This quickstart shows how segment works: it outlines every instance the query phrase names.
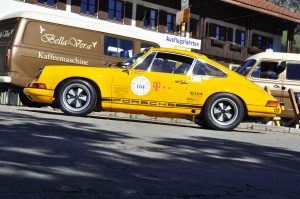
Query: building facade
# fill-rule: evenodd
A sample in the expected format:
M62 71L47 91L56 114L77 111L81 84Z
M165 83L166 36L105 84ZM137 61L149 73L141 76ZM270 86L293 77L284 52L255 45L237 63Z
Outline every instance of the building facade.
M247 0L189 0L191 12L185 37L201 40L201 48L195 50L207 55L212 58L230 63L239 63L246 59L250 55L266 50L266 48L271 48L275 51L282 51L281 40L283 31L287 31L287 45L285 50L291 52L293 48L292 46L297 24L300 24L300 16L285 9L263 0L245 1ZM6 6L2 6L1 16L12 12L23 11L37 11L65 16L87 18L107 21L116 24L146 30L153 33L157 32L169 35L179 36L183 35L180 26L176 25L176 14L181 8L181 0L167 0L163 1L153 0L7 0Z

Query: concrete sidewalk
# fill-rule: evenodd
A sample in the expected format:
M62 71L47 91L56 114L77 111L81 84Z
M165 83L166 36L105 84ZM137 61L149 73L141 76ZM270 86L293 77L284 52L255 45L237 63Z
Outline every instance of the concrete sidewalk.
M183 119L172 118L156 117L151 117L141 114L130 114L118 112L94 112L89 115L90 116L109 118L113 118L118 119L116 118L124 119L140 121L146 121L156 123L173 124L187 126L192 126L196 127L199 126L192 121L191 121ZM285 127L279 127L275 126L256 123L243 122L234 130L237 131L253 132L260 133L272 132L289 133L300 134L300 129ZM50 107L36 108L32 108L20 106L21 109L36 110L38 111L42 109L53 112L61 112L61 110L59 109L54 109L49 106ZM1 106L6 106L6 108L12 107L13 106L3 105Z
M170 118L156 117L150 117L145 115L139 114L129 114L117 112L95 112L90 115L98 116L116 118L128 119L140 121L148 121L161 123L174 124L190 126L199 126L192 121L191 121L183 119ZM235 130L237 131L258 132L258 133L269 132L291 133L299 134L300 136L300 129L298 129L291 127L281 127L270 125L256 123L252 123L244 122L239 125Z

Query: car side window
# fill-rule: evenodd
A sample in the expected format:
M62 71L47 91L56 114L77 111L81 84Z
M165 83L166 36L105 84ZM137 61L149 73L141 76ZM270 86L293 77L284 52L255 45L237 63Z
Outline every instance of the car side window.
M289 63L287 64L286 73L286 79L289 80L300 80L300 63Z
M216 67L204 62L197 60L197 61L194 67L193 71L193 75L202 75L216 77L225 77L227 76L226 73L225 73Z
M148 70L148 69L150 66L156 53L154 52L150 54L145 58L144 59L144 60L136 66L135 65L134 70Z
M189 68L193 61L193 59L180 55L170 53L166 53L158 52L156 56L150 69L150 71L155 72L173 73L173 72L177 71L179 72L178 68L175 66L181 66L185 65L185 68L187 72ZM184 74L185 71L183 69L179 74Z
M158 53L151 67L151 71L154 72L174 73L175 74L187 74L190 69L192 64L194 60L193 58L171 53Z
M278 70L277 68L279 63L277 62L265 61L263 61L259 63L254 70L251 75L251 77L267 79L278 79L279 75Z

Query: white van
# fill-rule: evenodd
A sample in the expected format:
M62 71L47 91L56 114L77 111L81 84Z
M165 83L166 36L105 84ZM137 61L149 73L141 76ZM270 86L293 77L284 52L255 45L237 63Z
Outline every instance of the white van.
M270 88L272 95L278 99L284 105L285 109L280 116L283 117L290 118L294 117L293 110L289 96L288 92L289 88L294 90L296 99L299 107L300 107L300 54L287 53L271 52L263 52L252 56L247 59L236 71L238 73L245 76L250 80L257 84L263 88L267 86ZM285 69L282 73L282 71L285 67Z

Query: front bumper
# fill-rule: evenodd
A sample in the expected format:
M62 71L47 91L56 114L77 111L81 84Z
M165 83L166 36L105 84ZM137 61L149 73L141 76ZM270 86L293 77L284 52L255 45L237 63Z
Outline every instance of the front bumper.
M27 88L29 87L23 89L24 93L30 97L33 101L46 104L52 104L52 103L54 99L54 90L41 89L35 88Z
M11 83L11 79L13 79L9 76L0 76L0 83Z

